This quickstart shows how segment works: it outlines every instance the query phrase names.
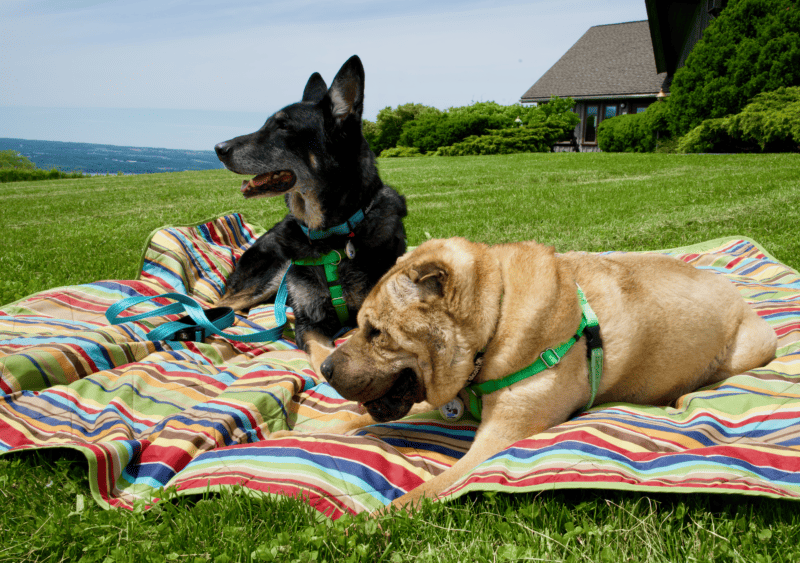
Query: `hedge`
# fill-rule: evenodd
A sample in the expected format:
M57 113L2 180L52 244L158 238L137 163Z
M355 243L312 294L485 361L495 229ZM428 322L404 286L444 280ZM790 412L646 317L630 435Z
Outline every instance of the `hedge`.
M72 172L68 173L53 169L49 171L36 169L35 170L25 169L10 169L4 168L0 170L0 183L26 181L34 181L69 178L81 178L85 176L80 172Z
M678 147L679 152L800 152L800 87L791 87L757 95L739 114L719 118L706 120L679 140Z
M608 152L651 152L655 151L661 140L671 137L667 119L668 111L668 104L662 101L651 104L646 111L638 114L621 115L601 122L597 132L598 144L601 150Z
M676 72L670 88L670 123L675 136L684 135L706 119L723 118L729 115L739 113L748 102L761 92L774 91L781 87L800 85L800 7L797 0L731 0L727 6L703 32L703 38L695 45L684 66Z

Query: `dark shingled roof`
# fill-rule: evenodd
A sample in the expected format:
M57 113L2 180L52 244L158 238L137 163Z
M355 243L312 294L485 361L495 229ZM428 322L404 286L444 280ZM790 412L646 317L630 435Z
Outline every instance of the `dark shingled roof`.
M575 100L597 98L656 95L663 86L667 93L666 73L657 74L648 21L640 21L591 27L521 98L523 102L546 101L552 96L571 97Z

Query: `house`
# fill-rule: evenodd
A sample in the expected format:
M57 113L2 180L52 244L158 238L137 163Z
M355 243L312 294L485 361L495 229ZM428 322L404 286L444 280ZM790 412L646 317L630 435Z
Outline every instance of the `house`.
M669 86L675 71L683 66L692 48L702 36L702 32L727 3L727 0L688 0L681 2L666 0L645 0L648 20L591 27L521 98L522 103L546 103L553 96L573 98L577 102L574 110L582 117L572 142L556 144L555 151L595 152L600 150L597 144L597 127L602 120L624 114L642 112L652 103L669 94Z

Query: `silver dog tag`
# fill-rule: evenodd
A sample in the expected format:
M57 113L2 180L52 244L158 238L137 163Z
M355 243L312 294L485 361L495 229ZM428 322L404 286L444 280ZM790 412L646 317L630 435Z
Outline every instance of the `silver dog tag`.
M345 248L345 252L348 258L349 259L353 260L356 254L356 250L351 240L348 240L348 241Z
M439 410L443 418L448 421L457 421L461 419L465 411L464 404L459 397L455 397L454 399L444 405L440 406Z

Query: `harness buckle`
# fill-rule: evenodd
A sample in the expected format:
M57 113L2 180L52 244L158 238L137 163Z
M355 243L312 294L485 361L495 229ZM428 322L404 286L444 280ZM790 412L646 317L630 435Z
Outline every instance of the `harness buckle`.
M548 348L543 351L540 355L540 358L547 368L551 368L557 364L558 364L561 358L554 349Z
M590 353L591 350L597 348L602 348L602 341L600 335L600 329L599 325L589 325L584 328L583 334L585 335L587 344L587 351Z

